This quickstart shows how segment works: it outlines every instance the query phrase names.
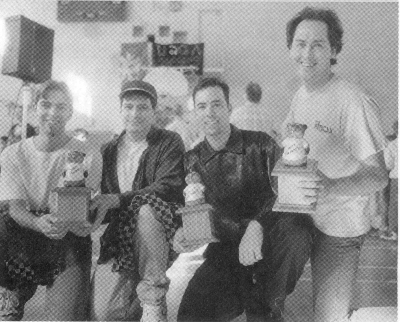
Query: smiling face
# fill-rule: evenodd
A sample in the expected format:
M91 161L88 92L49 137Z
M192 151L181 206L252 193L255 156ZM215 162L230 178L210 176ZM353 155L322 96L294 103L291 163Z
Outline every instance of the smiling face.
M200 90L196 93L194 101L196 114L198 115L202 128L205 134L211 136L217 136L230 130L229 120L231 112L231 108L225 98L222 88L216 86L214 87L208 87Z
M326 24L320 21L304 20L297 27L294 36L290 52L290 56L298 66L299 70L299 75L304 83L314 84L326 79L331 73L331 59L336 57L336 52L330 45L328 37L328 28Z
M39 132L42 135L58 136L65 132L65 127L67 123L71 118L73 113L73 109L72 102L68 94L67 94L61 90L55 89L56 90L51 90L39 100L36 106L36 115L38 120Z
M149 132L151 127L154 123L154 110L152 106L150 98L140 93L133 93L123 98L121 106L121 115L124 126L124 128L127 132L136 133L140 135L145 135Z

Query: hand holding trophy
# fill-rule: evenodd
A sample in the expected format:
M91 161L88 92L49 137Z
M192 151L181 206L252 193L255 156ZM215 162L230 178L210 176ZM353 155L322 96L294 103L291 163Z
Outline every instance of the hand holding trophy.
M175 250L179 252L191 251L208 243L219 241L214 237L212 220L211 218L212 206L206 203L204 195L205 186L201 182L199 174L195 172L190 172L185 179L187 186L184 190L185 202L185 207L178 210L178 211L182 216L183 227L176 234L175 239L180 241L174 244L181 244L176 247L174 246Z
M303 189L304 182L311 181L318 181L317 167L318 163L316 160L306 158L310 150L308 142L303 138L307 125L295 123L287 124L288 136L282 143L284 150L282 158L278 160L272 172L272 176L278 176L278 197L272 211L285 212L308 213L314 213L316 209L316 205L315 198L306 198Z

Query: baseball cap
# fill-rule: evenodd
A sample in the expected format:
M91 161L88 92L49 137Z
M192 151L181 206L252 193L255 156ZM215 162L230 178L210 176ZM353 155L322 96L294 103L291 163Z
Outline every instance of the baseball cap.
M150 98L153 108L155 108L157 104L157 93L155 88L149 83L139 80L135 80L131 81L127 81L122 84L121 93L119 94L120 100L126 92L140 92L148 94Z

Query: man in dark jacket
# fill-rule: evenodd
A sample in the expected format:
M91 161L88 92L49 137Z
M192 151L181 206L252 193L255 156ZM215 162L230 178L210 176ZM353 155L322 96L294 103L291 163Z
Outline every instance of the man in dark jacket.
M247 321L283 321L282 313L286 296L292 292L300 276L309 257L311 241L311 227L307 216L300 214L277 213L271 212L275 197L272 185L271 172L279 155L279 149L274 140L265 133L240 130L229 123L231 108L229 104L229 86L216 78L206 78L199 82L193 92L195 107L205 134L205 139L185 155L185 173L198 172L205 187L205 201L213 207L212 218L216 236L221 242L209 244L204 254L205 260L195 273L186 290L179 309L178 321L229 321L246 311ZM174 247L177 252L188 252L201 245L192 247L186 241L180 228L175 235Z
M104 165L101 188L102 194L94 198L91 208L98 211L93 230L102 223L110 223L101 239L101 251L92 285L91 320L137 320L142 312L142 322L166 322L166 294L169 282L165 271L176 256L172 249L172 239L176 230L180 224L179 216L174 214L179 203L183 203L184 171L183 163L184 149L182 140L178 134L154 127L154 114L157 103L157 94L153 86L148 83L140 81L134 81L123 84L121 95L121 114L125 129L121 135L104 146L102 152Z

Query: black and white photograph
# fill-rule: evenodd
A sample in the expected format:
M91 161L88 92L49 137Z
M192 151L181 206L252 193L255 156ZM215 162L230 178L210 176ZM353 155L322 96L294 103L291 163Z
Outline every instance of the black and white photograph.
M398 121L399 5L397 1L208 1L152 1L0 0L0 321L121 321L146 322L398 322Z

